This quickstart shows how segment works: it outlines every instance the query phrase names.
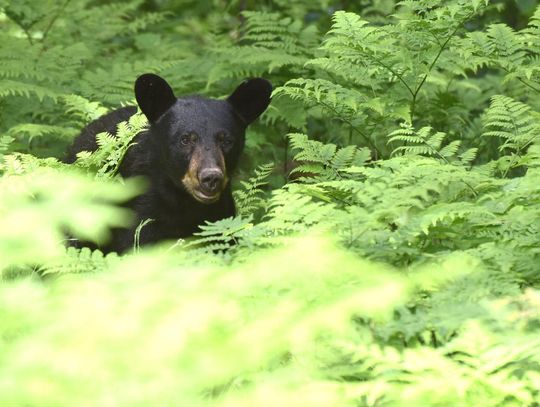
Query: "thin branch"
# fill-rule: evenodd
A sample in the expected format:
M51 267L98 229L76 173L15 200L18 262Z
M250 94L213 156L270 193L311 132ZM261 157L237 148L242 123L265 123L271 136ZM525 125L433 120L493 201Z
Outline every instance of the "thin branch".
M284 174L285 183L287 183L289 179L288 168L288 155L289 145L289 141L288 137L285 137L284 156L283 172Z
M518 80L526 86L534 90L535 91L540 93L540 89L533 86L525 81L525 80L521 78L517 78Z
M436 56L430 65L427 72L422 79L420 83L415 90L413 94L413 98L411 102L410 114L411 122L412 124L413 120L416 104L416 99L418 94L420 90L424 84L435 65L452 38L454 37L461 26L461 23L456 26L454 30L441 46Z
M520 157L521 159L520 153L525 149L531 144L534 142L537 137L537 135L535 135L532 137L521 146L516 148L516 152L513 156L511 161L502 175L502 178L506 178L509 172L514 166L517 162ZM513 130L514 136L517 138L518 131L517 124L512 116L511 121L512 119Z
M28 30L29 29L23 28L25 27L20 26L21 28L24 32L28 41L32 47L34 44L34 43L32 39L31 34Z
M448 165L451 165L447 158L443 156L440 152L429 144L426 140L422 139L419 138L422 144L429 148L433 153ZM478 194L474 187L464 180L460 180L469 188L475 197L478 197Z
M428 30L428 33L434 38L436 43L440 46L441 46L441 43L439 39L432 31Z
M64 2L59 8L57 12L52 18L47 26L44 30L43 32L42 41L41 39L42 46L40 54L44 52L45 48L45 43L49 33L57 20L62 13L71 1L72 0L65 0Z
M516 79L522 83L524 85L535 91L540 93L540 89L535 87L527 82L523 79L519 77L516 77ZM511 72L509 69L504 67L499 64L500 68L507 73L510 74Z
M372 55L369 55L373 60L396 76L403 84L412 96L414 97L414 93L412 89L405 81L401 75L396 72L393 68L385 64L380 60Z
M11 21L13 21L24 33L30 45L33 46L34 44L31 34L29 30L30 27L35 24L35 22L27 26L24 25L19 21L12 17L9 17Z
M318 103L322 105L328 109L333 111L336 115L336 118L349 125L351 129L358 133L371 147L377 153L378 157L382 157L382 153L381 152L369 137L355 126L353 125L351 121L344 118L340 116L340 114L334 107L323 102L319 101Z

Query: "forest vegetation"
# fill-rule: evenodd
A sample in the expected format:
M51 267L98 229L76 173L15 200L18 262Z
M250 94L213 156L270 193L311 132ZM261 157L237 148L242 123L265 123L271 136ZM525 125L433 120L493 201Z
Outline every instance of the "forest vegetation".
M232 0L0 0L0 406L117 406L291 406L540 406L540 8L535 0ZM145 189L144 179L120 179L117 170L135 135L148 124L141 113L120 124L116 135L100 134L98 151L80 154L74 165L61 163L68 147L84 126L113 109L134 104L133 83L145 71L166 77L177 95L199 94L224 99L244 78L265 77L275 86L269 108L248 131L245 150L233 186L238 216L203 225L195 237L132 250L122 255L66 247L67 235L94 242L105 242L111 227L128 224L131 215L119 205Z

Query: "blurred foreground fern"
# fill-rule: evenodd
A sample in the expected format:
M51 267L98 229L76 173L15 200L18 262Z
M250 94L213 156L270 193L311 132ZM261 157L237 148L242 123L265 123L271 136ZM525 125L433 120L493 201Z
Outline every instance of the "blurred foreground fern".
M540 273L539 10L522 11L534 2L442 0L305 1L229 2L218 0L124 1L0 0L0 406L310 406L540 406ZM93 241L106 239L108 229L129 221L129 215L116 205L139 191L139 183L125 182L115 175L124 154L145 124L139 115L119 127L117 137L101 134L97 152L83 155L69 168L56 159L80 128L117 105L132 104L132 79L149 70L172 78L177 94L199 93L223 96L231 85L249 76L267 76L276 86L270 108L247 136L245 160L235 195L239 216L204 225L194 238L136 249L125 257L63 247L67 235Z

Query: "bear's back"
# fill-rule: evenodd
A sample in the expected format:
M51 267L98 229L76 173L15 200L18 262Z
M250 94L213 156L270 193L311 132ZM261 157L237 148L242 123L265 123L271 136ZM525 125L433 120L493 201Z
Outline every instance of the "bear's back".
M111 134L116 134L118 124L123 121L126 121L137 112L137 108L134 106L127 106L108 113L95 120L85 127L81 132L74 140L69 150L64 162L70 164L75 162L77 154L82 151L88 151L93 152L98 148L96 140L96 135L103 132L107 132Z

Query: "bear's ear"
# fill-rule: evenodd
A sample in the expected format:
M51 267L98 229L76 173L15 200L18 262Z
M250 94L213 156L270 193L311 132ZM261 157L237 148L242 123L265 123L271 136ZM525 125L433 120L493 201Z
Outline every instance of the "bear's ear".
M162 115L173 105L175 104L177 99L174 95L173 91L167 82L158 75L146 73L138 77L135 83L135 94L137 102L142 111L151 123L155 122Z
M226 100L233 106L235 110L243 119L246 125L250 124L264 112L270 103L270 98L272 91L272 86L270 82L262 78L254 78L245 81L237 87L233 93Z

